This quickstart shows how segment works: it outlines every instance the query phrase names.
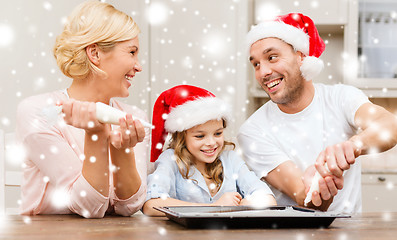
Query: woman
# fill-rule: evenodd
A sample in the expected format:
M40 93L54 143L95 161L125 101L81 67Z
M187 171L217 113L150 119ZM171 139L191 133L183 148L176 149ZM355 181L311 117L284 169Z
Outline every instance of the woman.
M132 79L141 69L137 55L139 51L138 35L140 31L133 19L109 4L96 1L88 1L77 6L70 16L63 32L57 37L54 53L58 66L65 75L73 79L72 84L66 89L27 98L19 104L17 114L17 134L27 151L22 188L22 214L70 214L75 213L87 218L101 218L107 213L114 213L125 216L131 215L142 207L146 194L146 167L148 147L148 134L140 122L133 117L147 119L143 111L113 99L115 97L128 97ZM97 120L95 102L103 102L128 113L125 118L119 119L119 126L101 123ZM43 109L55 104L62 105L63 120L53 123L43 114Z

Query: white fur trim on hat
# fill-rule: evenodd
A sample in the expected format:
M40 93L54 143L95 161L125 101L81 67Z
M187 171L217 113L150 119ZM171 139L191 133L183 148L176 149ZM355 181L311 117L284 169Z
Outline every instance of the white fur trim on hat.
M324 64L322 60L318 58L310 56L305 56L304 59L300 68L302 76L307 80L312 80L321 72L324 67Z
M167 131L171 133L184 131L198 125L205 123L210 120L217 120L224 119L229 122L231 118L230 108L224 101L215 97L206 97L204 98L198 98L192 101L189 101L172 109L171 110L166 119L164 126Z
M280 39L289 44L296 50L301 52L306 55L304 59L300 68L303 77L307 80L312 80L321 72L324 67L323 61L320 59L309 55L310 47L309 35L304 32L300 29L280 21L273 21L269 22L264 22L259 24L255 26L248 32L246 40L248 51L249 52L252 45L259 40L267 38L272 37Z
M252 44L262 39L271 37L278 38L293 46L297 50L301 52L306 55L309 55L309 49L310 51L309 42L309 37L306 33L299 29L295 27L280 21L272 21L268 22L263 22L253 27L248 33L246 39L247 47L249 52Z

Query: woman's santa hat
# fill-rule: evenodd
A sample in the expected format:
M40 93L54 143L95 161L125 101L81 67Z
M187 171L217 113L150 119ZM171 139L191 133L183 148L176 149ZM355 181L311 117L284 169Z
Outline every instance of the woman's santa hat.
M178 85L161 93L154 104L152 124L156 127L152 131L151 156L151 162L155 162L161 153L166 141L168 134L184 131L198 125L203 124L210 120L219 120L223 119L227 121L231 119L230 107L223 101L207 90L197 87L189 85Z
M306 80L311 80L320 73L324 66L323 61L319 58L325 49L325 45L319 34L313 21L309 17L299 13L290 13L285 15L279 16L275 19L271 21L263 22L253 27L248 33L246 38L248 49L249 50L253 44L259 40L271 37L278 38L293 46L295 50L302 52L305 56L301 68L300 67L302 75Z

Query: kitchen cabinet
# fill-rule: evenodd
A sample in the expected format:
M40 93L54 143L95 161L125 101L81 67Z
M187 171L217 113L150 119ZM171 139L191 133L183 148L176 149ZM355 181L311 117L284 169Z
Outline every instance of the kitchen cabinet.
M388 212L397 211L397 206L396 202L397 196L397 171L393 173L384 171L382 172L363 172L362 177L362 194L363 212Z
M346 74L346 83L357 87L361 89L370 97L397 97L397 44L395 40L397 37L397 2L390 0L349 0L349 6L348 21L350 25L350 30L346 36L347 51L346 55L348 59L345 70Z
M395 204L397 199L397 162L396 158L397 150L397 146L385 152L360 156L357 160L362 163L362 192L363 210L364 212L385 211L397 211L397 205Z
M256 20L259 20L263 18L265 14L268 15L268 13L273 13L277 15L290 12L300 12L311 17L316 24L323 25L345 24L347 20L348 6L348 0L336 0L332 1L324 0L319 0L315 1L311 0L279 0L275 1L263 0L255 0L255 9Z

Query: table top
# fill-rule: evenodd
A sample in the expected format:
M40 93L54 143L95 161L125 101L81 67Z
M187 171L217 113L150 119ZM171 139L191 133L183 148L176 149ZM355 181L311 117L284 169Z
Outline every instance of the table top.
M377 239L382 240L386 239L395 240L397 235L397 212L389 213L366 213L352 216L351 218L344 218L336 219L327 229L187 229L171 221L164 217L147 217L140 213L136 214L131 217L107 216L102 219L85 219L76 215L57 215L23 216L16 215L0 216L0 239L71 239L75 240L86 239L142 239L146 240L157 239L171 239L180 240L198 239L202 240L213 239L270 239L272 236L275 239L297 239L295 240L324 239L351 240L358 239Z

